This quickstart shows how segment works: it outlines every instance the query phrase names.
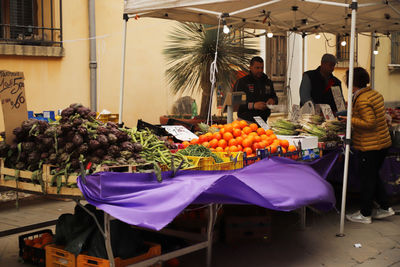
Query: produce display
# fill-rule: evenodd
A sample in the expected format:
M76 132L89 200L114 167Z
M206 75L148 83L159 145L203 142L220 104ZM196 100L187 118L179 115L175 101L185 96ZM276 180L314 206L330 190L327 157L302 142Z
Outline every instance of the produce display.
M288 140L279 140L272 130L265 130L254 123L249 124L243 120L239 121L237 120L229 124L221 125L211 125L208 130L203 129L203 134L200 135L198 139L194 139L189 142L183 142L184 147L188 147L190 145L201 145L208 148L212 151L221 152L236 152L240 151L245 152L248 157L256 156L256 149L266 149L272 153L276 153L279 147L283 153L296 151L298 149L294 146L289 144Z
M310 135L317 136L320 142L335 141L339 141L340 139L339 135L344 134L346 126L345 122L334 120L324 121L324 117L317 115L310 115L302 115L298 123L297 122L293 122L287 119L280 119L273 122L271 126L275 133L279 135Z

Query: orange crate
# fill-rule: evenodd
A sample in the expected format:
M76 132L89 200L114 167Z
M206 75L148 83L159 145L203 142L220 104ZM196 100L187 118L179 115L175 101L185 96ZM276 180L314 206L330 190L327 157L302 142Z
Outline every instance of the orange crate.
M75 255L64 250L62 249L65 247L57 245L51 244L50 244L45 247L46 253L46 267L75 267L76 265L76 260Z
M120 257L115 258L115 267L123 267L149 259L153 257L161 255L161 245L153 243L143 242L149 246L149 250L145 253L141 255L132 258L124 259L118 258ZM109 267L109 260L95 257L82 254L79 254L77 258L77 267ZM155 266L160 266L162 265L156 264Z

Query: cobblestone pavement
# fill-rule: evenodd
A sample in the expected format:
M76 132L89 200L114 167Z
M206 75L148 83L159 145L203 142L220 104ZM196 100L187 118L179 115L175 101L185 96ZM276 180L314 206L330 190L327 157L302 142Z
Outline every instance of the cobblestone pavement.
M396 215L382 220L374 220L372 224L367 225L345 222L345 237L336 237L335 235L339 230L339 214L335 211L321 214L308 211L306 230L299 230L297 214L293 213L275 212L273 216L272 236L269 243L242 243L235 245L227 245L219 242L214 245L213 254L213 266L223 267L284 266L305 266L309 267L318 266L385 266L400 267L400 216ZM21 200L19 210L12 204L0 203L0 231L56 219L63 213L72 213L75 203L70 201L64 201L42 198L32 198L27 201ZM29 266L18 261L18 234L0 238L0 266L16 267ZM202 250L179 258L180 266L188 266L192 267L205 266L206 252ZM350 202L349 212L355 211ZM356 248L353 244L361 244L362 248ZM400 210L400 205L394 205L395 210ZM46 227L54 230L55 227Z

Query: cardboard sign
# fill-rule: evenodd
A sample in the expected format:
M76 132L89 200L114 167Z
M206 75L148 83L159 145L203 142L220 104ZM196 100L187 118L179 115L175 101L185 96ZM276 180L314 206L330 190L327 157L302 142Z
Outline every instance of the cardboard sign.
M334 99L336 107L339 112L345 110L347 110L346 109L342 95L341 91L339 86L332 86L331 89Z
M335 116L334 116L330 106L327 104L319 104L315 105L318 106L318 107L321 111L326 121L327 120L334 120L335 118Z
M197 136L188 130L188 129L181 125L162 125L161 127L165 129L168 133L172 135L179 140L184 141L191 141L192 139L196 139L199 137Z
M256 122L257 122L259 126L265 130L271 129L270 128L266 122L259 116L255 116L253 117Z
M5 127L6 139L6 143L11 144L13 140L13 129L19 127L23 121L27 119L27 107L26 102L24 80L24 76L22 72L12 72L4 70L0 70L0 97L2 105L3 114Z

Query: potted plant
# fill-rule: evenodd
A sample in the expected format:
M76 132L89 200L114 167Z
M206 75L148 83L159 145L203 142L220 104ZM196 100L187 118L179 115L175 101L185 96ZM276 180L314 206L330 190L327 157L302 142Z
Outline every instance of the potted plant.
M168 45L163 51L168 63L168 67L166 71L167 80L174 94L178 93L187 92L192 93L197 90L200 90L202 94L199 117L205 119L209 110L211 89L210 72L211 63L214 61L217 42L218 28L211 26L193 23L180 23L168 37ZM230 34L224 34L221 29L218 36L217 59L216 65L218 70L216 74L216 81L226 90L231 90L232 86L237 78L237 72L241 70L247 70L251 58L260 52L253 48L254 44L250 42L245 46L242 41L233 30Z

